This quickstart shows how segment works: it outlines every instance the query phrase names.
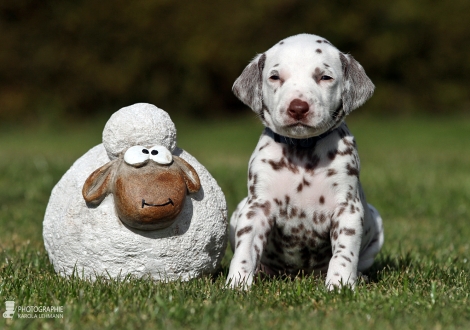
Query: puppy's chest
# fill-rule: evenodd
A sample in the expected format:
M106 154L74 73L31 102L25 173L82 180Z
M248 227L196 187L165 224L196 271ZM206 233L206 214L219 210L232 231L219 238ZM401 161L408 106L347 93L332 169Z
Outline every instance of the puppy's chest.
M269 143L254 155L250 168L249 190L252 199L271 203L270 213L277 218L278 225L286 221L293 222L302 221L307 218L311 220L315 217L321 217L321 223L326 222L323 217L334 211L336 205L335 200L335 190L337 185L332 178L328 175L331 162L325 160L322 154L313 150L297 149L284 145Z
M328 176L328 168L326 160L322 159L321 154L302 150L298 152L285 146L274 145L270 148L260 153L258 159L254 160L253 165L257 164L256 178L252 177L255 187L253 196L258 200L269 201L271 205L270 212L272 227L267 239L266 250L262 257L262 263L274 271L281 271L294 274L301 269L309 271L325 267L331 255L330 231L331 225L331 219L335 209L335 188L334 183ZM270 155L270 159L263 157Z

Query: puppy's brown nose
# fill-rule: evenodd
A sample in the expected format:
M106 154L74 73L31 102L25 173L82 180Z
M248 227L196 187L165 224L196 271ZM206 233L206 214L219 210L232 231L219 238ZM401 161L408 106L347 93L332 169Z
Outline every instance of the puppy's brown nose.
M288 115L294 119L299 120L301 120L306 117L306 116L309 111L309 104L306 102L299 99L294 99L290 104L288 110Z

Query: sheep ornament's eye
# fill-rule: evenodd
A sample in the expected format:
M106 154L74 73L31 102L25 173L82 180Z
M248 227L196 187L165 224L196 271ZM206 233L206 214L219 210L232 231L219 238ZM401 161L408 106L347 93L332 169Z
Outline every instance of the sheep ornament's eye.
M150 157L150 151L146 147L140 146L132 146L125 152L124 156L124 160L127 164L134 165L143 164L141 163L147 162Z
M131 147L125 152L124 156L124 160L127 164L135 166L140 166L148 162L149 159L157 163L162 165L166 165L171 164L173 160L171 152L166 148L162 146L157 145L150 148L145 148L147 147L137 145Z
M164 165L171 164L173 160L171 152L166 148L163 146L155 146L151 148L150 149L150 159L154 161L159 164Z

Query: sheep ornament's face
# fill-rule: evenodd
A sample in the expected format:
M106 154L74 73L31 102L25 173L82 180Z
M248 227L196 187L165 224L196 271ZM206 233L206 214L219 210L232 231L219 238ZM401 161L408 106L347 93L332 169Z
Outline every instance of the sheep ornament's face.
M109 162L93 172L85 182L82 192L83 197L89 206L98 206L109 193L113 194L117 214L121 221L131 227L142 230L152 230L165 228L171 225L184 206L184 202L187 194L198 192L201 186L199 178L194 168L180 157L172 155L170 151L162 146L156 146L149 148L142 146L132 146L124 152L116 159Z

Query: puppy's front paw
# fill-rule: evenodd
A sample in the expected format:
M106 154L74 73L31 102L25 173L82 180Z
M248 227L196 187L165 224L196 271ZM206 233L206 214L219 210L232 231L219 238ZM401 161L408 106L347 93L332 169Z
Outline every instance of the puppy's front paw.
M239 271L235 273L229 273L228 278L227 276L226 286L235 289L247 290L251 287L253 280L253 276L250 274L246 274L242 275Z
M356 276L350 276L347 278L342 278L341 276L333 274L335 275L331 276L327 276L325 283L328 290L332 292L336 288L340 290L344 287L347 287L353 290L354 290L356 282Z

